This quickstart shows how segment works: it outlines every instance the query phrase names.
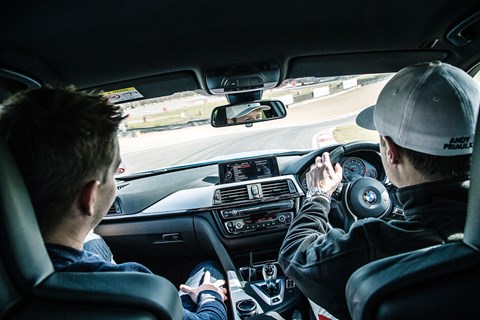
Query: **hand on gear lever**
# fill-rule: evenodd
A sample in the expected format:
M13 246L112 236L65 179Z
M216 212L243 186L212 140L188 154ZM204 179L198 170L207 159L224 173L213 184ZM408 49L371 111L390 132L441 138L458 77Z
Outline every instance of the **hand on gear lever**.
M265 282L267 286L267 291L268 293L272 293L274 292L276 288L277 270L276 266L273 264L265 264L262 269L262 274Z

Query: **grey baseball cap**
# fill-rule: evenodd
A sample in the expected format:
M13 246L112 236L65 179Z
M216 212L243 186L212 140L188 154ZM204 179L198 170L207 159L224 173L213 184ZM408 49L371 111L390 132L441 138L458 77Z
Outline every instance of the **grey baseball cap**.
M270 106L261 105L260 103L251 103L249 104L234 106L227 108L227 117L230 118L237 118L242 117L255 110L265 111L271 109Z
M382 90L378 98L375 106L368 107L359 114L356 119L357 124L363 128L377 130L380 135L389 137L399 146L419 152L439 156L451 156L471 154L477 117L480 105L480 90L479 83L461 69L439 61L433 61L413 65L400 70L395 76L391 78Z

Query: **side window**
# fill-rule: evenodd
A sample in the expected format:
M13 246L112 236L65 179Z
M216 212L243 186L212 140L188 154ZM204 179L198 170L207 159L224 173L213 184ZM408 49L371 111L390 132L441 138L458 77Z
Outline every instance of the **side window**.
M475 74L474 79L477 80L479 83L480 81L480 71L479 71Z
M477 80L480 84L480 63L478 63L472 70L471 74L475 80Z

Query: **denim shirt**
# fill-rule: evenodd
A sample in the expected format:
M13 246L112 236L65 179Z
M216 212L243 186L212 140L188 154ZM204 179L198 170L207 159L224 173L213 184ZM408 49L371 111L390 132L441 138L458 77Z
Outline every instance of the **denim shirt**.
M46 243L46 247L55 270L61 272L139 272L153 274L150 270L144 266L138 263L132 262L117 264L106 260L100 255L85 250L81 250L59 245ZM208 319L223 320L227 319L226 309L225 305L220 296L217 292L206 290L201 293L198 298L198 304L194 304L188 296L182 296L181 299L183 307L183 320L204 320Z

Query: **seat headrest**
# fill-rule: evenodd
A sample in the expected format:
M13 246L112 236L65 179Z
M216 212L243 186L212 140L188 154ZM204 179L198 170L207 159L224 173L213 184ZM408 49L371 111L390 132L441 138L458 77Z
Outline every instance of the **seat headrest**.
M480 127L478 124L480 120L480 112L477 121L473 151L472 155L470 177L471 177L470 184L467 215L464 236L464 242L468 245L480 250L480 174Z
M27 189L11 155L4 141L0 138L0 176L2 180L0 184L0 238L1 260L5 262L5 267L6 271L10 276L12 283L17 289L27 291L51 274L54 270L43 241L37 222Z

